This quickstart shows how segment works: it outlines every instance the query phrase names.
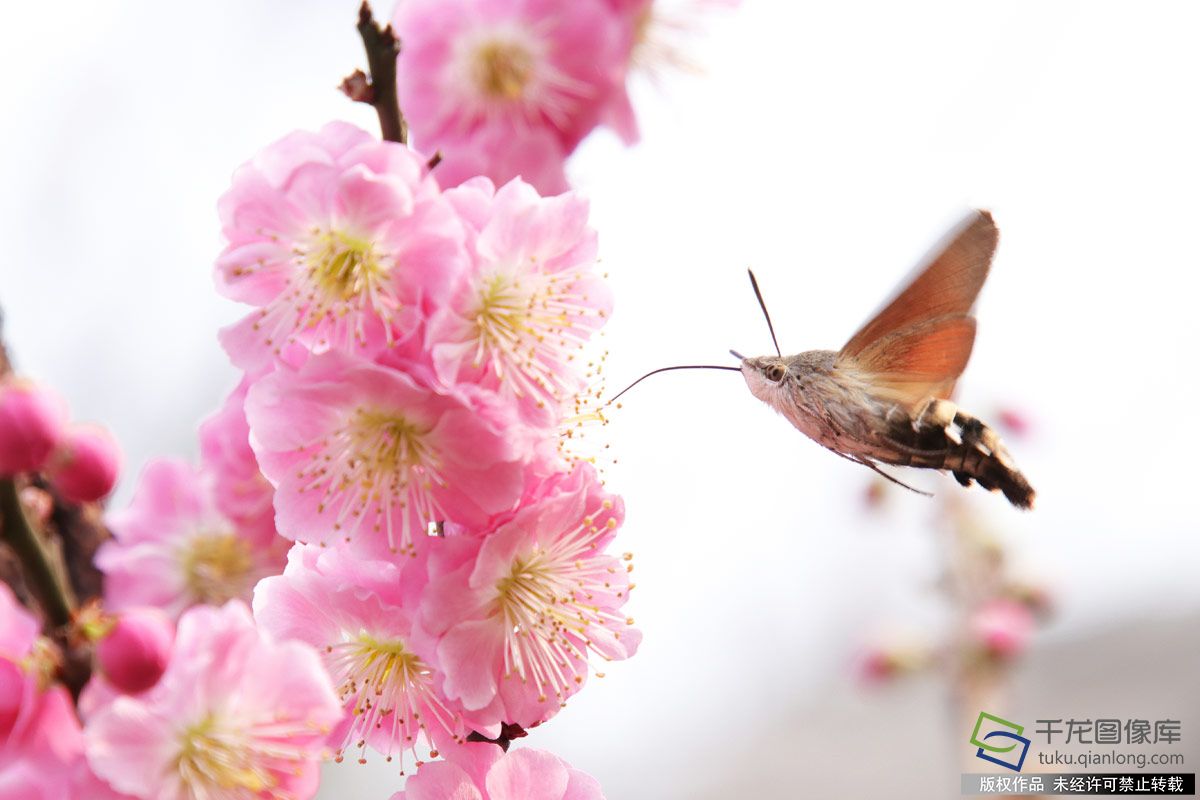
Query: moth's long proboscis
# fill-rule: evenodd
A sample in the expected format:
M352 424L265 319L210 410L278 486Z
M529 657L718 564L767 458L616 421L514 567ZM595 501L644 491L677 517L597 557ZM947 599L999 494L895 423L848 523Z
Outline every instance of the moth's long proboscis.
M647 378L659 373L668 371L692 369L711 369L733 371L741 371L741 367L718 365L680 365L660 368L647 373L636 380L604 404L610 405L635 386Z

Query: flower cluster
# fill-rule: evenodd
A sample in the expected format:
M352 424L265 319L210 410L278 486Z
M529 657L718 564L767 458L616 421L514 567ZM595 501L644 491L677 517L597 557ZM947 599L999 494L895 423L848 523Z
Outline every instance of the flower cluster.
M611 311L611 296L596 268L597 244L584 199L572 193L546 198L517 178L498 188L481 176L444 192L423 157L401 144L380 141L347 124L333 123L314 133L294 133L270 146L238 171L220 206L227 244L215 267L219 290L255 308L220 337L244 377L221 409L200 427L201 464L159 459L145 467L129 507L108 515L113 536L95 559L106 575L105 614L93 622L103 674L89 688L87 738L93 766L112 786L140 797L266 787L279 796L305 796L319 748L299 733L321 729L320 741L338 760L375 751L404 765L444 754L502 750L492 744L468 745L468 736L492 739L548 721L585 682L597 663L632 656L641 637L622 610L631 588L628 557L608 552L624 511L586 460L565 458L558 442L588 389L587 347ZM278 647L311 654L321 676L298 689L288 721L264 722L282 696L263 689L269 670L249 663L280 659ZM535 750L488 767L499 776L530 758L562 780L564 796L599 796L594 783ZM428 762L412 786L415 794L448 769ZM151 619L154 609L179 623L174 639ZM163 781L149 788L132 777L151 771ZM327 687L337 712L328 715L317 685ZM166 738L175 744L151 751L148 741ZM254 628L241 603L253 599ZM187 684L205 687L188 699Z
M564 462L555 444L584 384L580 353L607 317L612 301L596 269L596 236L587 224L587 202L572 193L545 199L520 179L497 189L484 177L443 192L416 152L334 123L315 134L296 134L273 145L240 171L222 205L230 244L218 265L220 284L242 300L239 281L268 282L280 291L253 294L262 307L225 337L232 358L260 370L247 378L245 413L257 463L272 486L278 533L295 542L282 573L259 582L253 603L259 625L276 637L303 640L321 652L346 714L330 741L338 756L370 748L390 757L456 747L471 731L494 739L505 723L529 728L548 720L587 679L589 658L623 659L635 651L639 636L620 611L629 590L627 565L605 551L623 517L620 499L605 492L591 466ZM287 226L268 207L289 209ZM313 237L340 246L314 249Z
M611 547L625 516L622 499L606 490L593 463L564 443L594 419L600 358L589 353L612 310L585 199L567 190L563 162L592 130L607 125L628 143L638 137L625 82L646 43L652 0L408 0L397 7L399 93L421 153L340 122L284 136L238 169L218 208L225 246L214 264L217 290L250 310L218 338L243 379L199 430L200 463L163 458L144 466L128 505L103 516L109 534L88 565L102 572L75 608L64 591L43 636L6 587L0 587L1 796L110 798L306 798L314 795L320 759L367 758L370 751L418 768L397 798L601 800L597 782L548 753L506 745L554 716L603 664L635 654L641 635L623 610L632 587L630 558ZM119 459L113 439L100 429L69 425L63 403L43 388L5 376L0 383L0 478L37 529L53 516L101 516L68 507L101 501L114 487ZM93 671L73 683L68 670L90 653Z

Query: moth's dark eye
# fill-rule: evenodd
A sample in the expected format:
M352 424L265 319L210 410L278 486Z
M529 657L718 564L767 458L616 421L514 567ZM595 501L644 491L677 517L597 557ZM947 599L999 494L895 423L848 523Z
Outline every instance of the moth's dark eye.
M787 372L786 368L782 365L776 364L767 368L766 375L771 382L781 382L785 376Z

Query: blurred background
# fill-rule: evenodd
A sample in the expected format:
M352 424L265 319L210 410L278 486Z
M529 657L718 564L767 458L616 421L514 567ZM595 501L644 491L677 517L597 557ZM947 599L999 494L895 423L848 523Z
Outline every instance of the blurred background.
M987 710L1009 719L1127 717L1180 719L1187 772L1200 763L1200 526L1196 514L1200 254L1194 231L1200 214L1199 8L1192 3L922 2L783 3L751 0L729 13L663 0L663 11L690 29L678 42L702 75L665 65L634 83L644 142L629 151L603 131L586 141L569 166L572 179L590 198L618 308L605 337L610 388L669 363L733 363L726 350L766 354L772 344L744 275L755 268L785 351L838 347L967 207L991 208L1002 232L998 256L978 308L979 338L958 401L985 420L1015 408L1031 429L1008 444L1040 495L1032 514L942 476L902 475L938 496L933 500L890 488L868 504L872 474L813 445L751 396L732 373L671 373L638 386L604 432L618 456L607 481L627 499L628 519L618 546L634 552L638 587L628 607L647 637L635 660L618 664L525 743L550 749L599 778L609 798L951 797L974 760L961 715ZM215 204L236 165L285 132L342 117L374 130L374 114L334 89L362 59L351 0L178 3L112 2L8 5L0 14L0 228L0 303L17 368L61 390L78 418L103 420L122 441L128 461L118 506L147 457L196 454L195 425L237 381L214 335L244 312L212 290L211 263L220 246ZM945 527L948 494L987 536L1012 580L1045 589L1055 609L1022 658L994 674L993 708L965 708L953 670L933 667L902 681L863 687L861 662L880 641L934 646L961 633L962 615L943 579L954 558ZM400 784L392 765L330 766L321 796L387 797Z

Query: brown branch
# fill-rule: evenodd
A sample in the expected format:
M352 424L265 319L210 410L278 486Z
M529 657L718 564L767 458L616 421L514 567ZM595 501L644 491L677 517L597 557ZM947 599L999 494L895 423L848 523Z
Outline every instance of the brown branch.
M368 60L369 77L359 69L343 80L341 90L353 100L370 104L374 107L378 116L383 140L405 144L408 138L407 126L399 107L396 78L400 43L390 25L383 27L375 20L369 3L365 0L360 7L357 29L362 39Z
M49 494L53 502L47 524L48 531L57 534L63 565L78 607L103 595L103 574L95 565L94 556L100 545L112 536L103 522L103 507L97 503L76 504L63 498L54 486L39 475L32 480L33 484Z
M26 578L26 585L37 600L48 622L55 628L63 628L70 625L73 603L70 593L53 566L48 552L38 533L32 527L23 509L14 478L0 478L0 532L20 561Z
M523 738L529 734L521 725L506 722L501 724L501 731L499 736L494 739L485 737L484 735L476 731L472 731L465 739L469 742L485 742L499 745L506 753L512 740L518 738Z

